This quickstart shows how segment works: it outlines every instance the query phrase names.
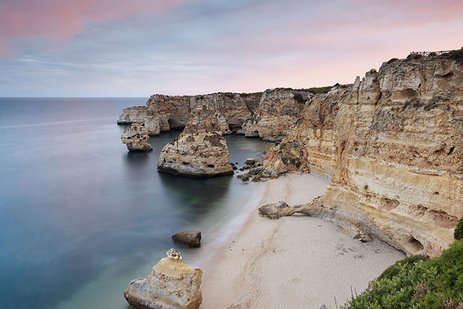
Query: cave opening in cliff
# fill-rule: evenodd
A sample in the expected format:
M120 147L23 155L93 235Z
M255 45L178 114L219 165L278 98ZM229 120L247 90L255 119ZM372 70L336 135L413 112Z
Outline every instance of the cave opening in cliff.
M423 247L422 243L412 236L411 238L410 236L409 242L413 247L416 251L422 251L424 249L424 245Z

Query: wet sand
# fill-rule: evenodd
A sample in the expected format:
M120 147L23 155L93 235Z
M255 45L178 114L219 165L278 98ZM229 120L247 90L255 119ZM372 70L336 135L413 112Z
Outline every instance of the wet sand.
M352 293L359 293L368 287L368 283L394 262L404 257L402 253L384 243L377 241L362 243L353 239L331 223L320 219L303 216L285 217L278 220L270 220L258 216L257 209L251 213L248 219L238 232L205 263L202 288L203 292L202 308L319 308L322 303L329 308L335 308L351 297ZM265 187L265 195L258 206L279 201L285 201L290 205L301 204L323 194L328 183L324 178L306 174L293 174L260 184Z

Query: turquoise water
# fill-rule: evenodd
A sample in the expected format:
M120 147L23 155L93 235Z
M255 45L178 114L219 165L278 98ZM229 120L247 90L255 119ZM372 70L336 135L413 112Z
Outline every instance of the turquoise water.
M201 255L218 245L245 219L245 215L260 197L259 186L253 183L245 184L233 176L207 179L192 179L157 173L156 166L161 148L179 133L174 132L151 138L154 152L129 154L119 140L123 129L114 123L123 107L144 104L145 98L82 99L78 98L54 99L33 98L15 99L1 98L0 103L0 286L0 308L128 308L121 293L131 279L147 274L154 263L173 245L170 238L171 234L181 229L200 228L203 233L203 247L198 250L180 249L186 260L201 264ZM270 146L255 139L232 136L227 138L233 162L243 163L246 157L255 156Z

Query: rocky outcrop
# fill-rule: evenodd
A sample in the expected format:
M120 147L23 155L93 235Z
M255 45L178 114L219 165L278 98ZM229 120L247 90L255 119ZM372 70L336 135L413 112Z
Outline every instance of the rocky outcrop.
M161 133L175 129L181 129L185 127L190 115L190 104L191 96L172 96L155 94L149 98L146 104L151 116L156 118L159 123Z
M144 123L146 115L147 110L147 106L136 106L134 107L124 108L122 112L122 113L117 121L117 124L122 125L128 125L136 122L139 123Z
M403 60L394 59L382 65L379 72L372 70L362 79L357 78L348 99L341 102L334 121L335 158L332 181L324 197L310 205L312 214L331 219L343 225L361 226L368 233L391 244L409 254L437 255L453 241L452 233L458 219L463 215L463 62L446 55L432 55L413 55Z
M122 143L127 145L128 150L134 152L138 152L142 151L143 152L150 151L153 149L149 143L149 138L148 131L143 124L139 123L133 123L125 129L124 133L121 137Z
M233 169L230 163L229 154L226 142L221 133L217 119L216 114L211 114L211 110L204 105L196 104L190 120L181 134L173 141L165 146L161 152L158 164L158 171L194 177L208 177L233 174Z
M134 122L144 123L150 135L154 135L176 129L183 129L186 125L194 108L198 104L205 106L216 116L219 123L222 134L243 133L243 124L252 118L258 107L262 93L239 94L237 93L214 93L206 95L184 96L154 95L149 98L145 107L141 106L128 108L124 109L118 121L118 124L130 124Z
M234 132L279 142L268 151L257 174L274 175L294 171L314 172L330 176L332 182L324 196L310 205L310 212L345 225L351 225L381 239L410 254L422 253L436 255L451 242L453 229L463 212L463 50L444 53L412 54L406 59L392 59L382 65L380 69L368 71L363 79L357 78L353 85L336 85L328 89L275 89L265 91L257 105L255 97L249 100L242 94L215 94L190 98L190 111L196 106L205 106L214 113L215 132L224 133ZM188 158L192 152L187 151L176 159L179 163L182 156ZM249 171L241 177L250 179ZM229 105L237 102L236 106L229 110Z
M201 246L201 232L199 231L181 231L172 235L172 240L177 243L190 248L197 248Z
M175 308L182 308L195 309L199 308L202 301L201 283L202 277L202 270L191 266L184 262L179 254L172 248L168 253L168 257L160 260L152 269L150 274L144 278L139 278L131 281L128 287L124 292L124 296L128 303L134 308L144 309Z
M312 172L329 176L333 174L336 157L335 138L335 126L337 114L341 104L349 99L353 85L336 85L325 93L320 93L314 94L309 98L300 114L297 122L289 129L286 137L277 145L269 149L264 159L264 167L271 172L278 174L282 174L293 171Z
M244 126L245 135L251 137L257 136L270 141L280 141L287 133L289 128L296 123L300 119L300 115L306 103L311 98L312 93L307 90L296 90L288 88L278 88L276 89L266 90L263 94L255 115L252 119L247 121Z

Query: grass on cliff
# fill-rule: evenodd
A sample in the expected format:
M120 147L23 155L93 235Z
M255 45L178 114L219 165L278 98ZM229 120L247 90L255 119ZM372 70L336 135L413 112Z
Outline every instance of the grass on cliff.
M431 259L427 259L422 256L415 256L409 257L396 263L384 271L382 275L371 283L370 288L350 301L342 307L348 309L365 308L428 308L463 309L463 240L456 240L449 249L445 250L442 255Z

